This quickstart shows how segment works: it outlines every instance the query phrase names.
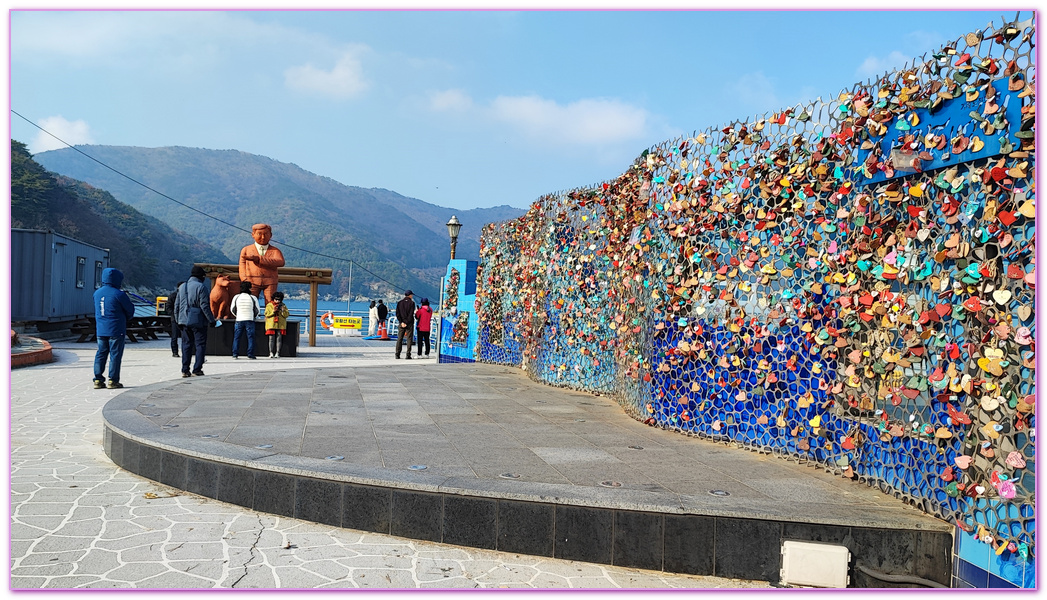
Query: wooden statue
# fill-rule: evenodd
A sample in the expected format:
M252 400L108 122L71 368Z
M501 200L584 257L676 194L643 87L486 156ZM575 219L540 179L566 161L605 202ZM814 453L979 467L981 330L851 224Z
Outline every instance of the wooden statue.
M220 274L214 281L210 294L210 307L213 314L216 319L233 319L234 316L231 311L231 301L235 293L234 287L228 277Z
M269 244L272 237L272 231L270 226L266 224L255 224L252 229L254 243L246 246L241 251L239 261L239 276L241 281L249 281L252 285L252 294L256 296L264 289L266 302L271 302L273 293L277 290L278 278L278 268L284 266L285 262L283 255L279 249Z

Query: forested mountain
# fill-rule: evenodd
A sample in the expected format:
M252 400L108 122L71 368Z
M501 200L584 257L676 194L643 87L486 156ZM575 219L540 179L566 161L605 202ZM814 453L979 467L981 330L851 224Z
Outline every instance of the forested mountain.
M525 211L507 206L459 211L436 206L386 190L348 186L290 164L235 150L214 150L179 147L147 148L90 145L77 148L118 171L187 205L189 209L137 184L70 148L44 152L33 157L48 169L106 189L121 201L216 246L230 257L238 257L240 249L252 240L249 235L217 220L202 216L201 212L248 230L253 224L263 222L273 226L273 243L282 249L288 266L333 268L334 283L321 293L346 294L350 265L344 258L356 262L353 274L353 296L393 298L408 286L421 296L435 297L450 252L445 223L455 213L464 224L458 246L458 258L477 259L481 225L519 216ZM364 271L361 266L390 283L386 283Z
M229 258L218 249L141 212L117 200L107 192L75 179L50 173L32 158L23 143L11 140L11 215L13 228L50 230L90 244L110 249L110 265L124 272L126 285L160 291L171 289L175 283L186 279L193 262L229 262Z

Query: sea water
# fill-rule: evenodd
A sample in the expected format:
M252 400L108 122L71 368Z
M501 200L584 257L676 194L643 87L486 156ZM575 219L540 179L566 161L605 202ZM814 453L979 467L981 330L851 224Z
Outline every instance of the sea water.
M365 335L368 329L369 302L353 302L350 307L346 301L331 301L317 300L317 316L321 316L329 311L336 316L354 316L363 318L362 330ZM285 299L284 302L290 313L290 318L305 321L300 331L307 332L310 324L309 319L309 299ZM135 316L151 316L156 314L156 304L139 302L135 304ZM395 322L395 302L389 305L389 318L391 322ZM317 334L331 335L330 331L323 328L318 323ZM260 302L260 307L264 315L264 297Z
M352 302L350 307L346 301L331 301L317 300L317 316L321 316L329 311L336 316L348 316L363 317L362 332L366 334L368 327L369 302ZM301 331L309 331L309 299L285 299L284 304L288 307L291 319L299 319L304 321ZM330 331L318 326L316 330L318 335L331 335ZM394 320L395 302L389 308L389 317Z

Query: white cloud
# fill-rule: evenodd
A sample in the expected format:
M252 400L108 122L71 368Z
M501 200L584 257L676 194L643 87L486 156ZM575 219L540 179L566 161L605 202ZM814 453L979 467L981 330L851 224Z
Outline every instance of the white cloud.
M66 147L63 141L71 145L86 144L94 143L88 124L82 120L70 121L59 115L41 119L38 123L40 127L61 139L61 141L43 131L39 132L28 145L28 149L32 154Z
M442 91L429 93L429 106L431 110L439 112L450 111L454 111L459 112L468 110L472 108L473 102L470 96L464 91L457 89L451 89Z
M797 96L797 102L804 103L809 102L817 98L823 97L819 94L820 90L814 86L810 85L802 85ZM835 97L833 96L825 96L828 97Z
M55 59L84 62L140 60L168 57L184 60L188 55L208 59L218 48L249 44L263 44L278 41L286 45L302 45L308 37L305 33L281 26L261 24L233 13L210 11L78 11L60 12L12 11L11 40L13 58L28 61Z
M136 37L141 28L128 27L127 18L119 13L93 13L61 12L11 11L11 37L12 59L37 60L52 57L73 58L77 57L94 58L116 52L129 37Z
M348 99L359 95L368 89L370 83L364 78L363 68L356 51L350 50L341 57L332 69L328 71L315 67L310 63L286 69L284 73L286 86L292 89L313 93L338 99Z
M558 144L581 145L599 145L640 139L644 136L648 127L649 116L646 110L612 99L584 99L562 105L550 100L533 95L515 97L499 96L490 105L489 114L496 120L508 123L532 138Z
M279 77L289 65L304 65L287 70L316 85L324 78L324 71L308 64L335 65L326 75L326 86L346 94L362 70L358 58L367 48L362 45L348 45L309 30L258 20L236 12L208 11L11 11L11 62L43 68L55 62L64 65L85 65L91 69L110 68L122 70L141 69L170 76L200 77L219 72L224 65L243 69L245 54L252 57L251 68L266 76L272 74Z
M783 102L777 93L775 83L761 71L746 73L733 82L727 84L727 101L738 105L743 108L761 111L777 110L783 108Z
M938 32L932 31L917 30L907 33L904 38L906 49L912 50L917 53L937 50L946 39L947 37Z
M485 127L500 126L514 130L530 141L546 146L565 146L599 148L620 143L632 143L650 137L654 118L645 110L616 99L600 98L586 98L563 104L537 95L519 96L499 96L487 103L477 103L465 90L453 88L431 92L426 97L422 106L432 112L447 115L455 114L473 124Z
M899 41L900 48L892 51L886 56L869 55L856 70L856 76L863 79L882 75L887 72L903 68L915 58L932 52L940 48L945 41L954 42L955 38L947 40L946 36L934 31L916 30L904 34Z
M865 78L882 75L889 70L894 70L900 68L914 57L896 50L891 52L887 57L870 56L866 58L856 71L856 75L861 78Z

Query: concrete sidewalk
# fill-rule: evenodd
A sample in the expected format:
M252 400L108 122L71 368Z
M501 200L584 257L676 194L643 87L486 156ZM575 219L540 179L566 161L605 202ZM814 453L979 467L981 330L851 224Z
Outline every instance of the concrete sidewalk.
M11 588L321 588L375 587L380 588L735 588L768 587L767 583L673 574L453 546L338 528L249 510L164 486L116 467L103 452L101 408L121 394L155 384L180 384L180 361L170 355L168 339L127 345L122 370L123 390L93 390L91 385L94 344L52 342L56 362L11 372ZM210 356L204 369L208 376L184 381L195 387L228 377L275 377L270 371L281 371L292 377L302 369L320 372L395 365L409 372L425 373L435 367L435 360L393 361L391 343L321 336L319 348L300 347L300 357L253 361ZM306 448L315 455L335 448Z

